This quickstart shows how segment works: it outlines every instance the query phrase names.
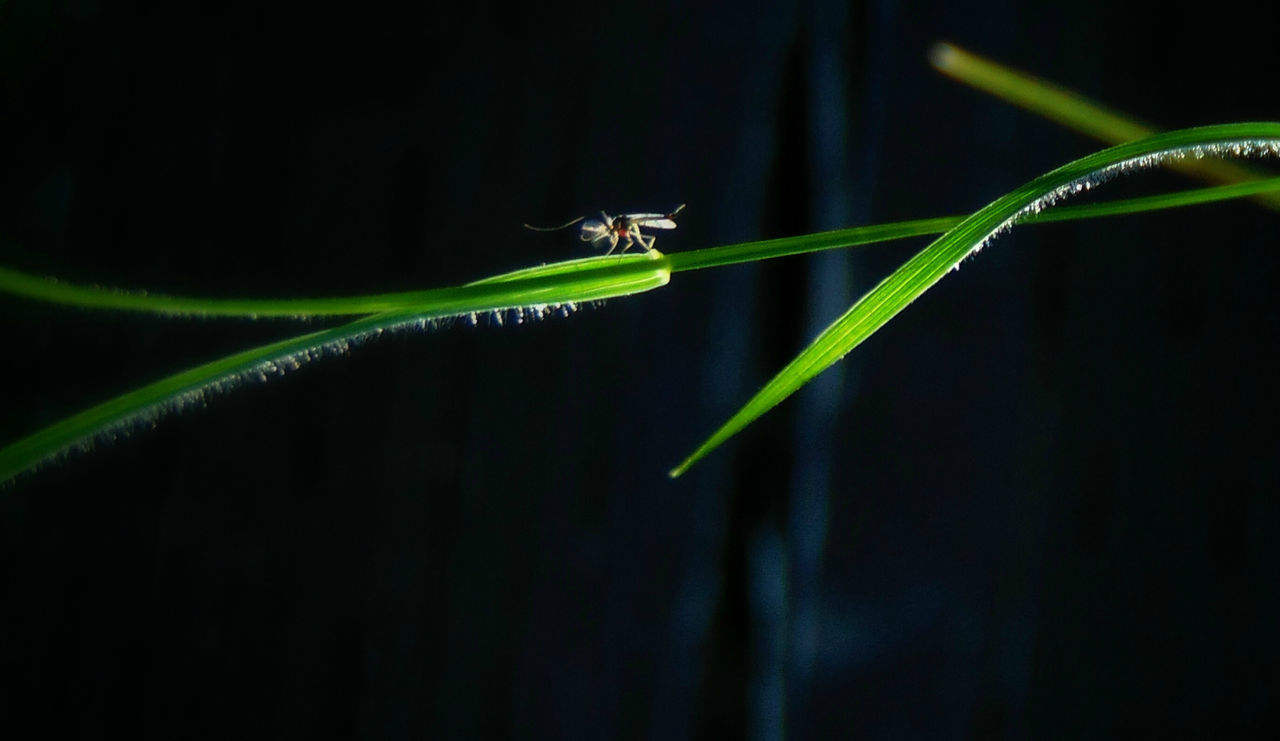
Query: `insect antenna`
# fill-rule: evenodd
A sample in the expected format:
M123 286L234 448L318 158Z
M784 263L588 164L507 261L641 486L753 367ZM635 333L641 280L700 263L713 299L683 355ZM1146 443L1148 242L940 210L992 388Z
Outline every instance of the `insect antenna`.
M585 219L585 216L581 216L559 226L553 227L538 227L527 224L522 225L526 228L534 231L545 232L555 231L563 229L578 223Z

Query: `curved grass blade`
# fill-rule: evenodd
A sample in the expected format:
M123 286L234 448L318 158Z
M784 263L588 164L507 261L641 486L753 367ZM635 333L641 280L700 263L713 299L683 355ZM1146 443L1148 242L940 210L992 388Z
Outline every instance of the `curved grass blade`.
M1151 167L1169 160L1190 157L1244 157L1280 154L1280 123L1240 123L1180 130L1113 147L1064 165L1011 192L973 214L924 249L859 300L821 334L685 460L669 472L674 478L851 351L971 254L1016 223L1076 193L1086 190L1121 172Z
M354 297L300 299L213 299L184 297L71 284L52 278L35 276L0 266L0 290L17 296L88 309L148 312L169 316L273 318L304 318L366 314L408 308L435 310L456 297L452 288ZM715 267L942 233L964 221L965 216L947 216L849 228L798 236L749 242L667 254L671 273ZM1061 207L1026 219L1025 223L1087 219L1195 205L1280 191L1280 177L1242 183L1202 188L1099 204ZM600 258L588 258L521 270L477 281L469 285L514 281L523 276L568 274L610 267L615 263L600 264Z
M723 266L760 260L870 244L927 235L941 234L963 222L966 216L946 216L834 230L807 235L749 242L668 254L672 273ZM1247 182L1202 188L1104 203L1061 207L1029 216L1021 222L1027 224L1098 218L1198 205L1280 191L1280 176Z
M353 344L394 330L427 326L436 319L514 309L542 310L548 307L629 295L659 287L669 282L670 268L668 259L656 251L647 254L591 258L518 271L460 287L429 292L431 303L365 317L344 325L257 347L175 374L99 404L0 449L0 484L70 451L90 449L96 441L106 441L154 421L164 413L202 404L208 395L232 388L242 383L287 373L314 359L335 354L345 354Z
M174 316L270 318L310 318L328 316L354 316L405 310L449 312L460 306L473 307L479 302L492 304L483 308L455 309L459 311L479 311L513 306L527 301L535 283L522 283L516 287L495 288L491 285L541 280L543 289L556 293L560 283L572 291L580 290L597 279L610 287L606 292L625 289L628 273L639 274L639 290L652 289L650 272L657 268L653 260L666 257L656 252L608 257L601 256L572 260L510 272L457 287L353 297L282 299L219 299L184 297L71 284L56 279L34 276L0 266L0 291L37 300L92 309L148 312ZM548 301L580 300L559 298Z

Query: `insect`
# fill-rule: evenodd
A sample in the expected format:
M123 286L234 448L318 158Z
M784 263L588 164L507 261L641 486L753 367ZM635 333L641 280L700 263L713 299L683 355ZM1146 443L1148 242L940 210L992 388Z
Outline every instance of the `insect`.
M593 246L598 246L603 242L608 242L609 248L605 255L613 253L621 242L622 248L618 254L625 253L633 244L638 243L647 250L652 250L656 236L642 234L641 228L670 230L676 228L675 217L685 208L685 204L681 204L668 214L650 213L635 213L612 216L602 211L600 220L579 217L557 227L543 228L524 224L526 228L536 231L557 231L581 222L580 237L583 241L591 242Z

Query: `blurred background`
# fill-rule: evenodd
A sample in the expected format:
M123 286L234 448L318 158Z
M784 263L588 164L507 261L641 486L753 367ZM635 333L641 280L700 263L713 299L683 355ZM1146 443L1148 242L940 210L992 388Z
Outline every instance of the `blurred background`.
M8 723L50 736L724 739L1243 736L1277 724L1277 411L1277 215L1247 201L1170 212L1014 230L965 264L844 361L677 481L665 474L854 299L927 243L926 239L677 275L665 289L519 327L480 321L381 339L265 384L251 385L0 489L0 663L16 689L0 699ZM1112 4L821 2L274 3L263 5L0 1L0 264L76 282L198 296L330 296L447 286L515 268L591 254L572 232L539 235L520 228L597 212L688 210L656 246L667 252L855 225L968 212L1099 144L939 76L926 62L930 45L945 40L1059 83L1163 128L1277 118L1274 3L1218 18L1201 4L1164 3L1160 15ZM95 403L191 365L329 323L188 320L83 311L0 297L7 382L0 445ZM1107 186L1100 197L1156 192L1184 181L1148 174Z

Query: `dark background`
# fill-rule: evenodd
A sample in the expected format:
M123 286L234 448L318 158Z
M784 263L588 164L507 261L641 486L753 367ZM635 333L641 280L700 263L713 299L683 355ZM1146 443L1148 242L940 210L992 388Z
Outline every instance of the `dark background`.
M1277 720L1277 383L1277 215L1245 201L1153 215L1017 229L972 259L834 369L674 483L664 474L836 315L926 241L677 275L666 289L520 327L479 324L385 338L266 384L253 385L0 488L0 667L17 689L0 695L6 727L34 721L46 736L465 738L1078 738L1260 735ZM925 61L930 44L945 39L1077 90L1161 127L1276 118L1277 4L1116 7L1113 3L531 3L195 4L12 0L0 4L0 248L4 265L79 282L212 297L348 295L449 285L528 265L590 254L570 233L538 235L519 228L596 211L689 209L657 246L672 251L851 225L970 212L1032 177L1101 146L941 77ZM325 323L181 320L77 310L0 297L6 383L1 444L106 398L194 364ZM1181 182L1148 174L1108 187L1102 195L1149 192Z

